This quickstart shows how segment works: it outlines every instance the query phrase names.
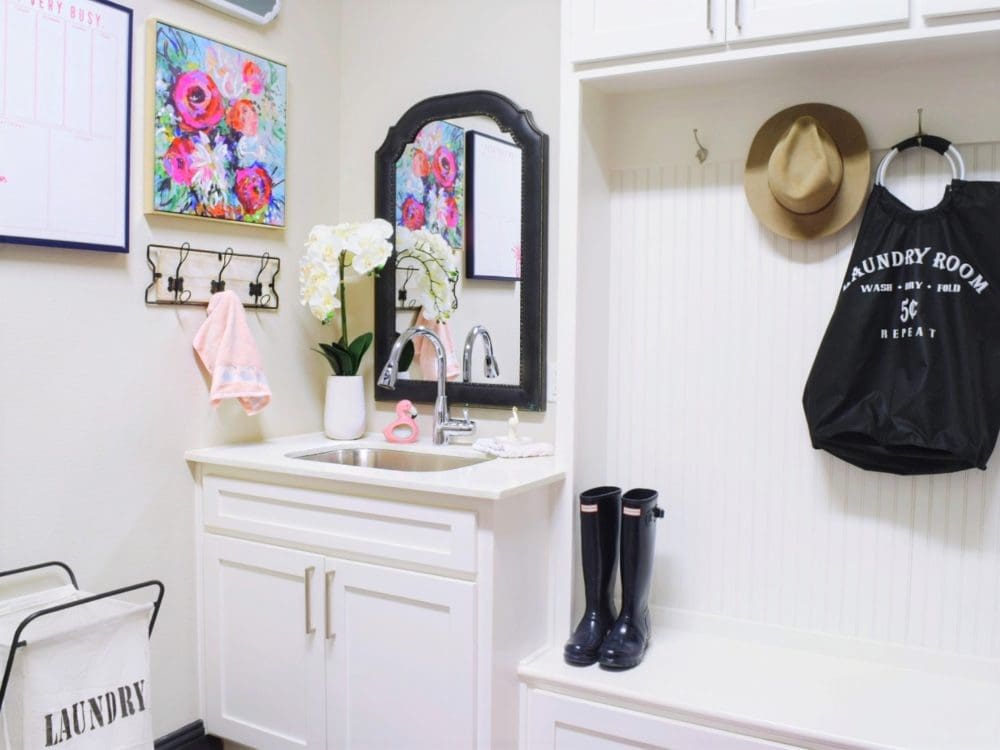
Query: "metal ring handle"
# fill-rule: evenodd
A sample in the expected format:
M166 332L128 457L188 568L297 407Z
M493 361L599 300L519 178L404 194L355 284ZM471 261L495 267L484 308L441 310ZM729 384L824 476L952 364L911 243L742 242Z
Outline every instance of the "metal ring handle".
M965 167L963 158L957 148L953 145L949 145L948 149L943 155L948 162L952 172L953 179L961 180L965 180ZM893 147L883 158L876 169L875 184L883 187L886 172L890 164L900 152L897 148Z

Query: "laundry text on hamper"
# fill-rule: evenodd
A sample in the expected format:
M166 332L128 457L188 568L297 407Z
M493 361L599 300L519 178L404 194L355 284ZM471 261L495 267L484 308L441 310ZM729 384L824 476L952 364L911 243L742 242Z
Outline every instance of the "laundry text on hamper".
M75 704L45 716L45 725L46 747L50 747L90 731L96 730L112 723L117 719L126 718L147 709L144 693L144 679Z

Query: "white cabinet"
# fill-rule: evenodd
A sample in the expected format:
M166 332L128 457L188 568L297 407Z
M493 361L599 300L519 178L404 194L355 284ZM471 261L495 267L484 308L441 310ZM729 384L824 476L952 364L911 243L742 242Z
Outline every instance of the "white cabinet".
M729 0L727 35L729 42L790 35L829 32L861 27L906 22L909 16L909 0Z
M909 18L909 0L565 0L564 9L570 28L570 61L578 63L612 58L665 52L783 36L832 32L863 27L907 23ZM929 6L945 8L957 5L984 6L976 9L987 10L997 5L996 0L925 0ZM956 10L937 10L925 12L965 12Z
M696 725L529 688L525 703L527 713L526 734L521 744L521 750L642 750L794 750L791 746L734 734Z
M256 748L334 750L354 748L470 748L475 746L474 613L474 583L309 554L294 550L207 534L204 542L205 595L206 721L209 731Z
M922 14L926 17L946 16L982 12L1000 11L1000 3L996 0L921 0L920 5Z
M207 732L262 750L378 750L403 747L416 750L489 750L517 744L518 661L544 644L548 630L547 539L551 494L539 486L493 501L472 499L435 492L359 486L352 483L219 467L218 473L199 472L202 688Z
M323 635L317 627L320 601L316 585L317 576L322 576L323 559L320 555L205 534L203 544L203 640L206 723L212 733L255 747L282 750L325 747L326 682Z
M324 581L329 593L329 630L324 634L328 642L328 746L332 750L356 748L410 748L420 750L475 747L474 583L340 560L328 559Z
M724 42L724 16L725 0L568 0L563 9L568 10L571 38L571 59L577 62L703 46Z

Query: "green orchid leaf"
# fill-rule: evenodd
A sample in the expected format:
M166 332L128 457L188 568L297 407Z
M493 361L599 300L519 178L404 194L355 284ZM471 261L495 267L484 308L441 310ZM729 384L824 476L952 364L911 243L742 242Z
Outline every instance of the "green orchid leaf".
M330 364L331 368L336 375L351 375L355 374L352 360L350 353L335 344L319 344L320 349L313 349L318 353L324 356Z
M412 340L409 340L404 346L401 351L400 356L398 361L399 365L399 372L407 372L412 364L415 354L415 347Z
M369 331L355 339L349 346L349 352L353 362L356 373L360 368L361 361L364 355L370 347L373 340L373 334Z

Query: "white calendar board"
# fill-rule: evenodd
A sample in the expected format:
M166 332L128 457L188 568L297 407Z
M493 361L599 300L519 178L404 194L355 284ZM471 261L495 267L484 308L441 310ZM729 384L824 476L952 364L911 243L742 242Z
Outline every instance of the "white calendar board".
M521 276L522 182L522 150L513 143L469 130L466 145L467 265L466 274L469 278L517 281Z
M0 0L0 242L81 248L128 252L128 164L132 10L101 0Z

